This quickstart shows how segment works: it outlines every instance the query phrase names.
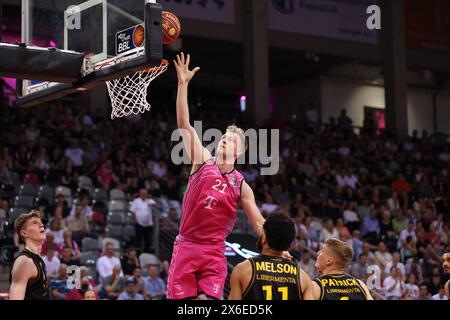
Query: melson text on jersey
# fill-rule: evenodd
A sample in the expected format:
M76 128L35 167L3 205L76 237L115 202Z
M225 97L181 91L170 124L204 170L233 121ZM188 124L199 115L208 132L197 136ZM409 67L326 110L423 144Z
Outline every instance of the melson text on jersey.
M264 271L274 273L282 273L286 274L286 273L290 274L297 275L298 270L295 266L288 264L277 264L275 269L275 265L273 262L265 261L259 261L257 262L256 263L256 270L259 271Z

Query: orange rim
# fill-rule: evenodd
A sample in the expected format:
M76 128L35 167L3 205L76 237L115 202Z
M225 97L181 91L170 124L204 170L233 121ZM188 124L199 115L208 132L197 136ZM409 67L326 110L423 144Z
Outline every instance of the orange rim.
M139 72L149 73L152 72L159 71L167 67L168 67L169 63L167 60L163 59L161 62L160 66L150 68L138 71Z
M153 67L146 69L136 71L139 72L150 72L159 71L163 69L168 67L169 63L167 60L163 59L162 59L161 63L159 66ZM109 59L111 60L104 61L99 64L96 69L100 69L104 67L109 66L111 61L113 61L113 59Z

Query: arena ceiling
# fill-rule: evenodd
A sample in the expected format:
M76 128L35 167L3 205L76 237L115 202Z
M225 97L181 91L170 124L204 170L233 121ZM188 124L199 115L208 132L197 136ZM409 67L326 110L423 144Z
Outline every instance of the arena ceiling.
M191 53L193 63L200 66L209 86L213 86L216 84L210 81L212 76L216 79L220 76L223 80L223 84L230 88L243 87L245 65L244 56L244 46L240 43L235 43L217 40L204 39L189 37L184 37L182 46L183 50ZM327 71L330 68L348 60L346 59L323 55L318 55L292 50L271 47L269 50L269 72L270 86L273 87L296 82L315 76ZM167 49L164 55L168 58L173 59L176 53ZM171 76L175 77L175 73L172 72ZM198 77L202 77L200 73Z
M191 53L193 63L201 67L202 71L198 74L195 85L204 89L219 90L234 92L243 90L245 66L244 56L244 47L242 43L221 40L184 36L178 49ZM352 59L295 50L271 47L269 51L269 72L270 86L274 87L297 82L322 74L332 74L370 81L377 77L372 75L372 71L377 72L382 76L382 67L374 64L379 70L368 71L367 68L355 76L355 65L366 65L373 69L371 65L366 62ZM20 32L20 0L1 0L4 6L4 32L14 33L19 36ZM158 80L158 85L171 87L176 80L176 75L174 69L170 68L166 76ZM450 81L450 74L445 72L432 72L433 81L440 82ZM165 48L165 58L171 61L175 56L176 52L170 48ZM427 70L414 70L427 76Z

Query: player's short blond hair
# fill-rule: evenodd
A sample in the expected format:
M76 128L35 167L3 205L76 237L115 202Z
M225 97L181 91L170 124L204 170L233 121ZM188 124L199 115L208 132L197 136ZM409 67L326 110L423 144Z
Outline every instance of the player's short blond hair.
M338 259L340 263L343 267L346 267L352 260L354 255L353 250L348 243L339 240L334 238L329 238L324 241L324 245L326 245L333 253Z
M38 218L42 220L42 217L40 211L36 210L31 210L30 212L21 214L15 221L14 226L15 231L24 242L26 240L21 236L20 232L24 229L27 222L33 218Z
M238 156L242 155L247 149L247 143L244 131L240 128L234 124L227 127L226 132L234 133L238 135L240 141L239 144L239 152Z

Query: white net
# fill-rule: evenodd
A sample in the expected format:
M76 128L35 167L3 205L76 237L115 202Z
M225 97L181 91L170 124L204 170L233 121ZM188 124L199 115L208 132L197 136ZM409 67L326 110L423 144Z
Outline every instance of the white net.
M168 66L168 62L163 60L160 66L153 68L140 71L130 74L124 77L112 80L106 82L112 106L111 119L125 117L133 114L136 115L150 110L151 107L147 100L148 87L152 81L167 70Z

